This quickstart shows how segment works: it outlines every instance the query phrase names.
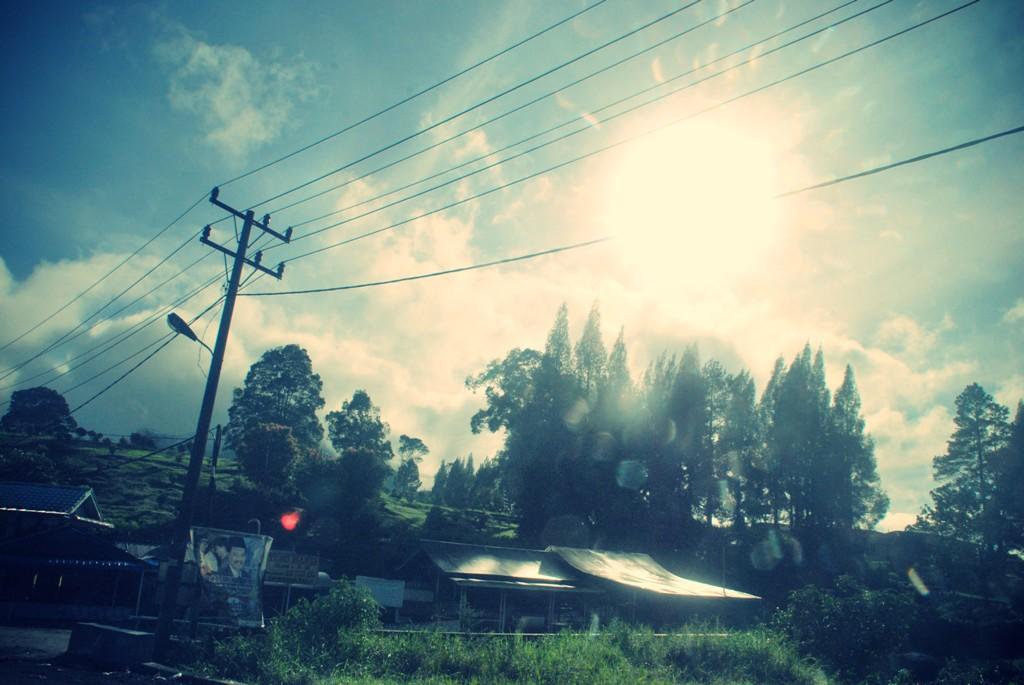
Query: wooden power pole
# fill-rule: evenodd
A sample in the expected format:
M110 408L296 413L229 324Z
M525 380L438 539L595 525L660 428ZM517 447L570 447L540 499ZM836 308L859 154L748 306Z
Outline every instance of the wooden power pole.
M155 641L156 658L163 658L166 654L173 626L187 545L189 538L199 479L232 317L243 266L247 265L279 279L283 276L284 263L279 264L276 270L270 270L260 264L262 254L258 251L253 259L248 259L246 255L252 228L257 228L284 242L290 242L291 234L290 227L283 235L269 228L269 215L265 215L261 221L256 221L252 210L241 212L218 200L219 188L213 188L209 202L244 220L236 251L232 251L209 240L210 226L204 228L200 242L226 254L234 260L212 357L190 455L190 460L181 502L171 540L170 555L160 605Z

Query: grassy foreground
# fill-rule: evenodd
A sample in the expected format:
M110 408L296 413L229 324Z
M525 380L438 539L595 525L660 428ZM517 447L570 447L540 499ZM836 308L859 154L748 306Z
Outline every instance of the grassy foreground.
M460 637L436 633L388 634L377 632L377 609L372 600L348 586L312 603L301 603L271 624L265 632L208 645L196 665L211 674L259 683L324 685L349 684L381 685L394 683L506 685L528 683L559 685L680 684L699 685L829 685L831 681L818 668L801 661L794 648L773 632L761 629L717 635L690 635L656 636L649 630L613 625L598 634L566 633L531 639L519 637ZM702 628L683 628L680 633L700 633Z

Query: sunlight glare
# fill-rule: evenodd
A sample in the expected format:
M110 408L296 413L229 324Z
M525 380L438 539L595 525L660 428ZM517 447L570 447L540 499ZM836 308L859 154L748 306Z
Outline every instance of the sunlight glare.
M612 233L620 240L623 256L636 271L655 278L659 285L697 284L704 286L721 286L758 267L757 262L778 235L778 203L770 199L775 194L776 160L769 143L741 130L711 125L691 125L669 128L631 145L611 172L603 217Z

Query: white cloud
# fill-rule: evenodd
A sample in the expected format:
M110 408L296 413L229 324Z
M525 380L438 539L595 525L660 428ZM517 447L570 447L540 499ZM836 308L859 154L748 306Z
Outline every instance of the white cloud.
M1024 400L1024 375L1018 373L1010 376L1003 381L998 387L994 395L996 400L1010 409L1012 419L1017 407L1018 402Z
M312 98L318 93L313 76L315 68L312 63L300 57L288 63L277 61L262 61L245 48L237 45L213 45L195 37L184 28L178 27L175 38L158 44L155 49L157 55L171 70L167 99L175 109L196 115L202 122L206 141L221 152L236 158L242 158L250 151L275 139L290 123L295 104Z
M1015 323L1024 320L1024 298L1020 298L1011 308L1006 311L1003 317L1003 320L1008 323Z
M903 354L913 361L919 361L934 350L942 334L955 328L952 318L948 314L933 328L929 329L908 316L893 316L882 322L877 335L878 342L885 348Z

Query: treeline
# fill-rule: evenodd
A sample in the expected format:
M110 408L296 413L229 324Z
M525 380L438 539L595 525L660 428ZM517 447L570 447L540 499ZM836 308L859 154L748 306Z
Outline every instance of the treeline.
M495 460L486 460L479 469L475 469L473 455L469 454L465 459L457 458L450 462L442 461L435 475L429 498L433 504L459 508L483 509L498 512L505 512L509 506L499 465Z
M466 381L470 388L483 391L487 405L472 417L472 430L506 431L506 442L497 457L497 469L525 541L540 542L569 537L580 543L599 541L621 547L681 549L697 529L720 522L741 530L755 523L787 524L796 531L871 526L885 514L889 502L879 485L872 440L866 433L853 371L848 367L834 397L826 385L823 354L806 346L788 365L780 357L760 398L748 370L730 373L715 359L702 363L694 346L680 356L663 354L635 382L630 375L622 331L609 352L604 345L598 308L594 307L575 345L569 335L567 308L563 304L548 335L544 350L514 349Z

